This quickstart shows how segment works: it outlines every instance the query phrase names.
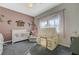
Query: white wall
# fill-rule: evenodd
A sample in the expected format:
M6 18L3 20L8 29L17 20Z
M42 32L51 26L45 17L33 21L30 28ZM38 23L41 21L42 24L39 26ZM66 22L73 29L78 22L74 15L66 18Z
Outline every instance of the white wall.
M79 31L79 4L69 3L70 4L66 3L64 4L60 4L62 5L56 6L56 7L49 10L41 14L36 17L36 24L38 25L38 23L37 19L40 17L41 17L52 14L55 12L57 12L63 9L65 9L64 12L65 20L64 18L65 24L65 34L66 38L61 40L61 43L60 44L65 46L70 47L71 42L70 39L70 38L73 32L74 34L75 31Z

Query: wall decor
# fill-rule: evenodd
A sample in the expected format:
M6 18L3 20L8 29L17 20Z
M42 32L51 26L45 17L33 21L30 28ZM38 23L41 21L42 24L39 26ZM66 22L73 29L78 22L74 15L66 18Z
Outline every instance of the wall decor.
M4 15L1 15L1 17L4 17Z
M29 26L32 24L28 23Z
M18 27L19 26L24 26L25 22L21 20L17 20L19 21L16 21Z
M3 22L2 17L3 19L4 15L0 15L0 22Z
M13 21L9 20L7 22L8 24L12 24L10 23Z
M29 28L31 25L32 27L32 23L28 23Z
M3 22L2 18L0 18L0 22Z

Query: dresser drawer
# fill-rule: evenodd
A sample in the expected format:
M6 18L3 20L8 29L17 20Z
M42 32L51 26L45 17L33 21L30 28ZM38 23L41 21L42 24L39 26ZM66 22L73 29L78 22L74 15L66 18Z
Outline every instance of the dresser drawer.
M47 44L47 38L41 38L41 44L44 48L45 47L47 46L46 42Z
M47 47L50 51L51 50L55 49L57 45L57 41L55 40L47 40Z

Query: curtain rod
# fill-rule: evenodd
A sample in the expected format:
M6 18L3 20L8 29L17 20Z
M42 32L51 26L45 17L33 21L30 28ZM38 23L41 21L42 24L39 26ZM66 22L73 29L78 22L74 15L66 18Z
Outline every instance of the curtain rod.
M39 19L43 18L49 16L50 16L59 12L66 10L65 8L61 10L59 10L57 11L44 16L38 17L36 18Z

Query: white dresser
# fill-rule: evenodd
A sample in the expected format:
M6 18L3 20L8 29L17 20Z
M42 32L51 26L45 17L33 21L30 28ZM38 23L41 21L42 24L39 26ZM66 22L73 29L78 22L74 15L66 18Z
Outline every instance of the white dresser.
M28 33L26 29L13 29L12 32L12 43L20 41L25 40L29 38L29 31Z
M2 34L0 32L0 56L2 54L3 50L4 39Z

